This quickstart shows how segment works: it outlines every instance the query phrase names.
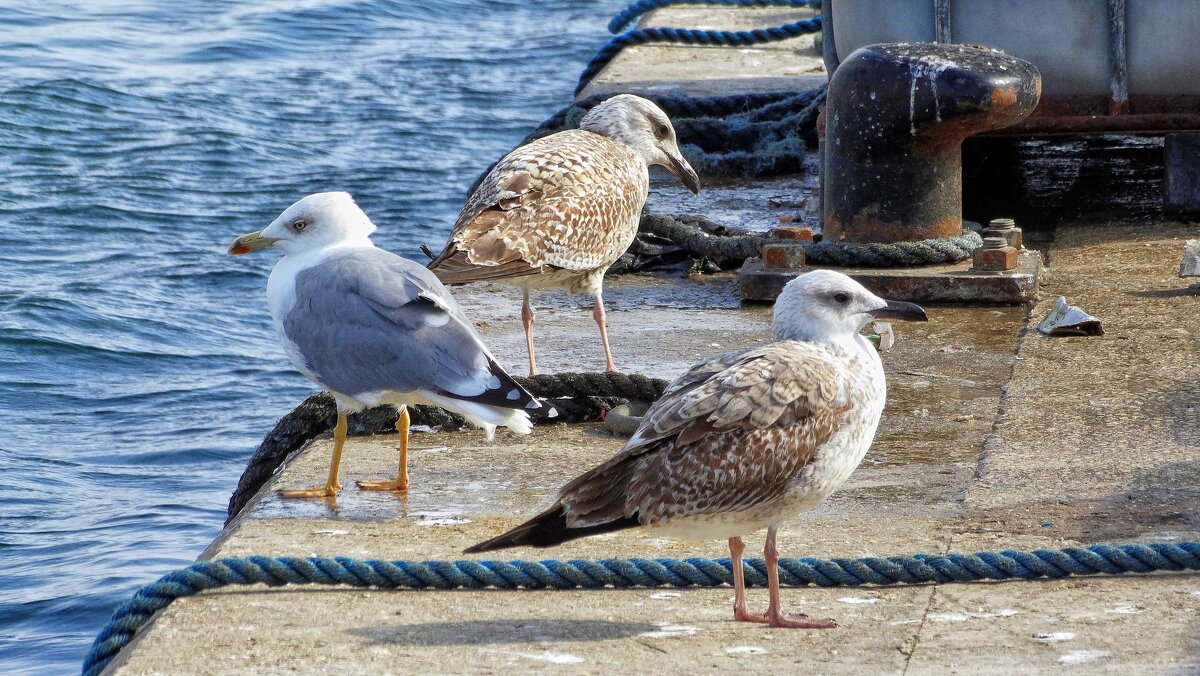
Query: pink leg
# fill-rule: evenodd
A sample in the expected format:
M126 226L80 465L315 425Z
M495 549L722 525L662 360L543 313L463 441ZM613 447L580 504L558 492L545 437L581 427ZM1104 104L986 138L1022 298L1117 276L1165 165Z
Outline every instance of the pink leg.
M767 567L769 587L769 604L765 619L770 627L777 628L793 628L824 629L837 628L837 624L831 620L813 620L804 615L782 616L781 609L780 590L778 568L778 552L776 546L776 526L771 526L768 530L764 552L765 562Z
M523 296L523 304L521 314L526 338L529 366L529 375L532 376L537 374L532 333L532 326L534 322L534 314L529 301L529 291L525 288Z
M606 313L604 307L601 293L598 291L595 297L594 314L594 318L599 328L600 335L605 354L607 364L605 369L610 372L614 372L618 371L611 356L611 352L606 329Z
M740 537L729 538L729 547L731 555L733 582L735 592L734 609L734 621L767 622L765 615L748 613L746 609L746 598L742 557L745 547Z

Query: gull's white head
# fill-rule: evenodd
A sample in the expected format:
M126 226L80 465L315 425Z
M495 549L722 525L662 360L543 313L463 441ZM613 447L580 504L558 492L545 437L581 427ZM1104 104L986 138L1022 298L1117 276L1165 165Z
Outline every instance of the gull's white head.
M649 166L660 165L677 178L694 193L699 193L700 187L697 174L679 151L675 131L667 115L658 105L646 99L630 94L621 94L605 100L588 111L580 121L579 128L597 133L622 142L632 148Z
M927 316L921 307L912 303L886 300L880 298L846 275L828 270L815 270L799 276L787 283L776 301L774 309L773 332L776 340L799 340L819 342L840 342L851 339L868 323L874 319L889 318L916 321L927 321Z
M236 255L271 246L282 250L287 255L326 248L331 246L349 244L370 244L369 236L376 230L375 226L347 192L324 192L306 196L285 209L267 228L238 237L229 247L229 253Z

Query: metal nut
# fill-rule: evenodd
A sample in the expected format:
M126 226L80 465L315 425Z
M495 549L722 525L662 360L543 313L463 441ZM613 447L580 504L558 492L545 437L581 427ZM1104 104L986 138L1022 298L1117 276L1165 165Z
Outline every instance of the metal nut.
M1018 253L1017 249L1009 245L1003 237L993 236L985 238L982 246L973 253L973 270L983 272L1002 272L1016 269L1018 258Z
M1015 220L1010 218L999 218L990 220L988 227L982 230L983 237L1001 236L1006 240L1008 245L1018 249L1022 248L1023 241L1021 228L1016 227Z

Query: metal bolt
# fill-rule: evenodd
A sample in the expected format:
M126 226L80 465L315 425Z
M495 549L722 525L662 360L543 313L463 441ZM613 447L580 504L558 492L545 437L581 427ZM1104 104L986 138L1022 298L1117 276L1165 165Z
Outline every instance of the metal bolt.
M982 246L974 252L972 270L980 272L1002 272L1012 270L1016 268L1018 257L1017 249L1009 245L1007 240L1001 236L989 236L984 238Z
M990 221L988 227L983 230L982 235L985 237L998 236L1002 237L1007 241L1008 245L1018 249L1022 248L1022 228L1016 227L1015 220L1010 218L997 218Z

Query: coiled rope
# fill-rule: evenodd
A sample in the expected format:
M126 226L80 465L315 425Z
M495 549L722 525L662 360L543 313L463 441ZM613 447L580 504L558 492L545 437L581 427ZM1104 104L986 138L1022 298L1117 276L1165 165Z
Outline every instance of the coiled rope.
M145 586L117 610L95 640L82 666L85 676L98 675L153 615L176 600L206 590L232 585L324 584L385 589L575 589L653 587L715 587L731 583L731 561L727 558L578 560L564 561L386 561L315 557L251 557L197 562ZM964 582L983 580L1062 578L1070 576L1200 570L1200 542L1177 544L1126 545L1036 550L1032 552L1010 551L881 557L818 559L809 557L780 559L780 580L784 585L825 587ZM747 586L766 586L766 566L762 559L744 559L744 572Z
M822 25L821 16L772 27L742 31L733 31L675 28L670 27L635 29L618 34L602 47L587 65L581 75L574 93L578 95L597 74L628 46L660 42L720 46L746 46L788 39L820 31ZM758 5L778 5L795 6L795 2L785 0L781 2L725 0L707 4ZM675 3L666 0L657 0L650 9ZM627 12L631 11L635 5L615 17L610 28ZM626 25L641 13L637 13L622 25Z

